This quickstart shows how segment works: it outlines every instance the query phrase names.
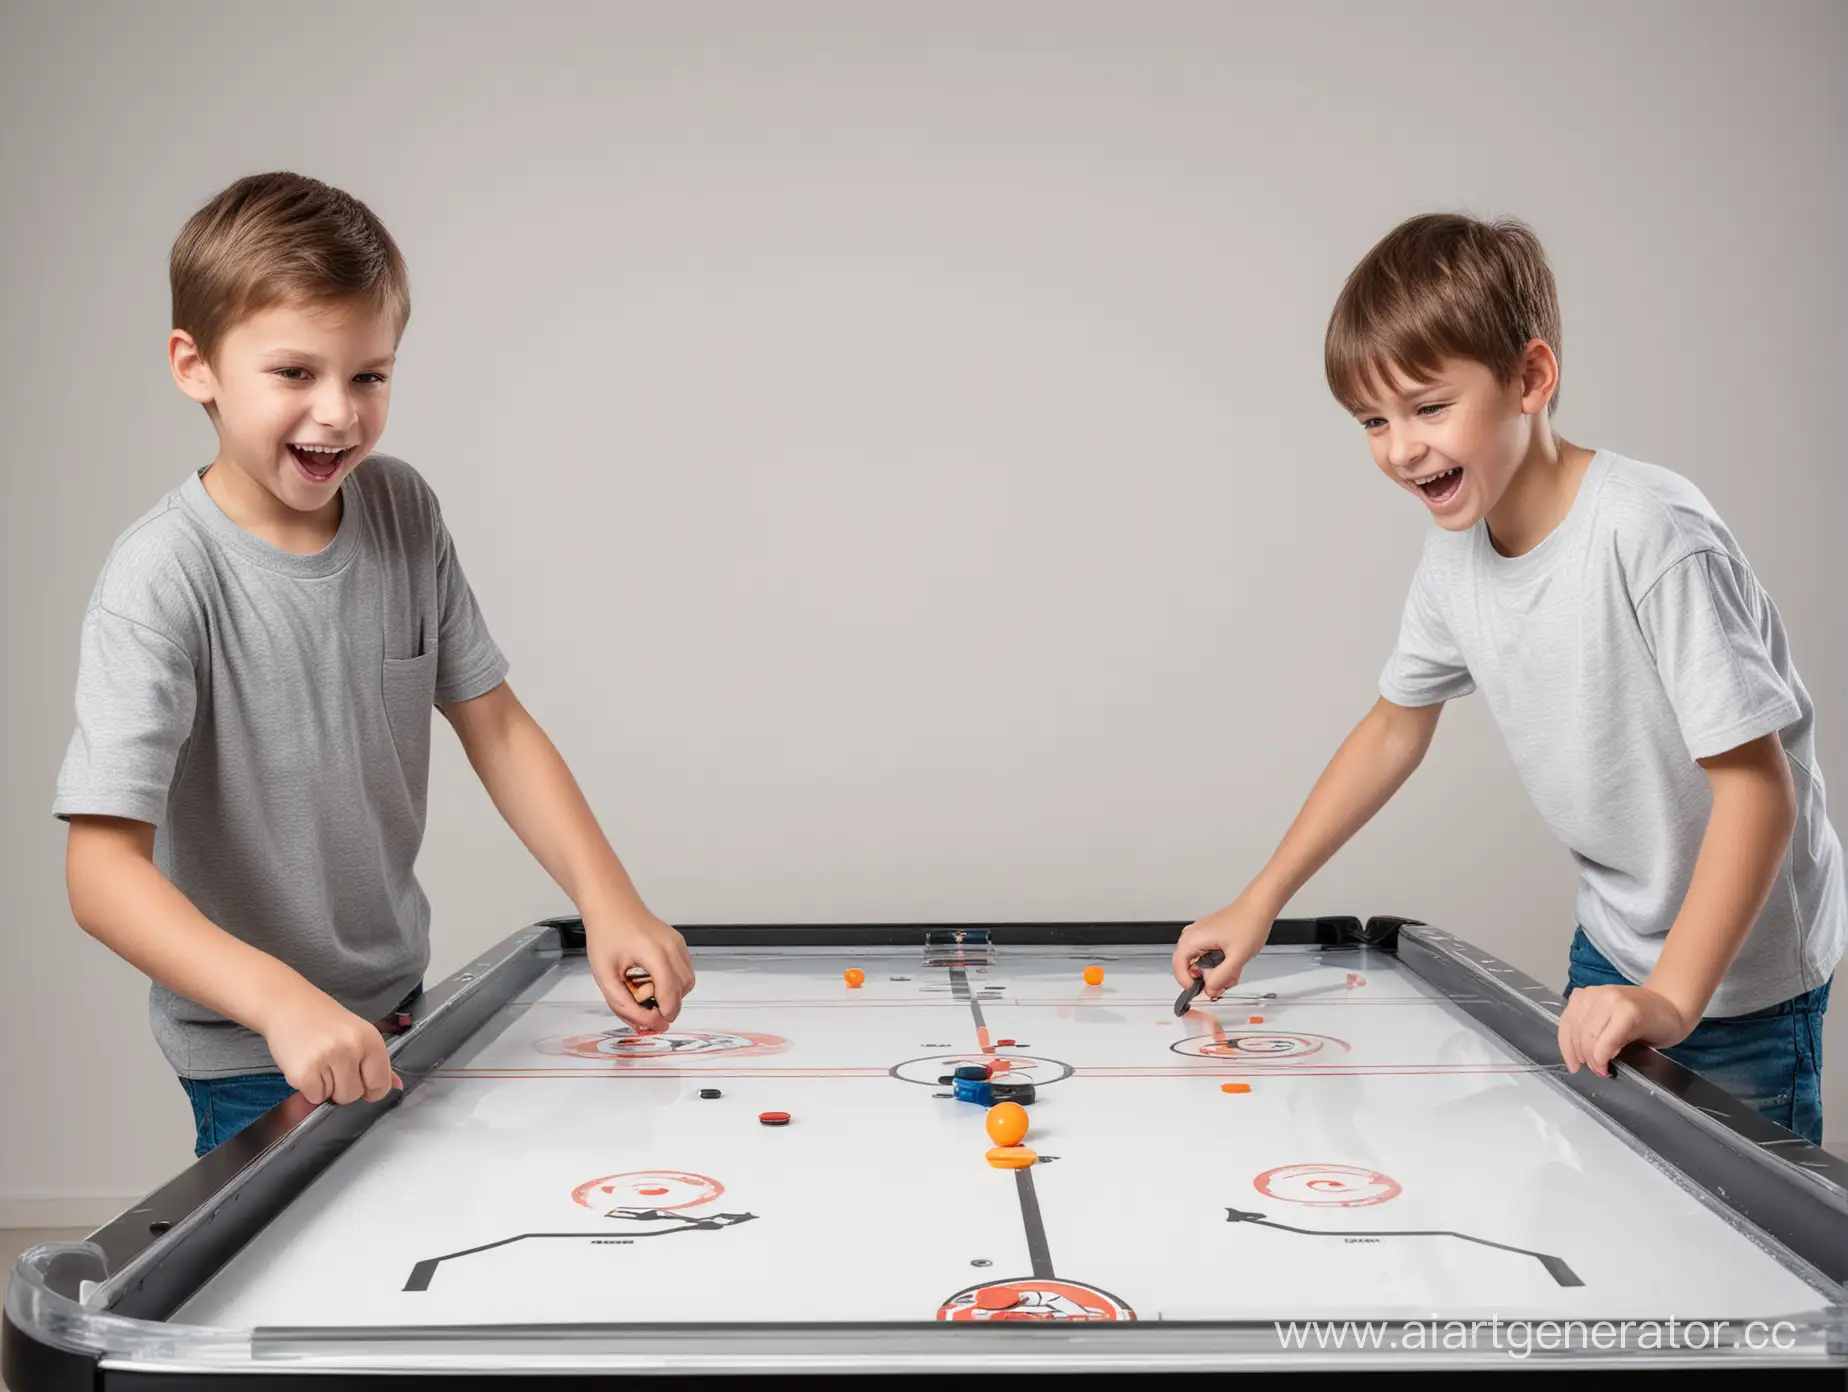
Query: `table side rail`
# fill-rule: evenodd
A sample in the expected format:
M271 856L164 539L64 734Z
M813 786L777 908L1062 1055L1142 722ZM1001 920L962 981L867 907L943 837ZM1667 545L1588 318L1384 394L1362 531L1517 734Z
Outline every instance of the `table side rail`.
M162 1321L401 1098L400 1092L376 1103L281 1105L79 1243L46 1244L20 1256L8 1289L17 1281L67 1300L92 1317L106 1309L112 1320ZM415 1005L411 1029L387 1041L393 1065L409 1091L440 1066L488 1019L559 959L562 950L557 930L534 924L513 934L430 990Z
M1839 1291L1848 1280L1848 1164L1779 1126L1648 1045L1631 1045L1621 1052L1609 1079L1584 1068L1568 1074L1559 1061L1557 1026L1562 1007L1559 995L1504 962L1425 924L1403 927L1397 947L1398 959L1476 1021L1532 1062L1554 1064L1553 1078L1705 1193L1712 1203L1729 1210L1798 1257Z
M1848 1373L1841 1311L1764 1318L1755 1336L1712 1343L1686 1336L1678 1346L1653 1347L1620 1320L1546 1318L1490 1322L1408 1315L1402 1318L1199 1319L1045 1323L920 1321L442 1327L353 1329L257 1329L244 1341L223 1339L200 1345L189 1366L387 1372L691 1372L922 1371L1015 1372L1080 1371L1103 1365L1121 1370L1295 1368L1334 1365L1505 1368L1546 1364L1629 1369L1670 1357L1686 1366L1765 1370L1824 1366ZM161 1356L108 1361L172 1368L181 1350L170 1344ZM1682 1329L1728 1327L1738 1336L1751 1321L1680 1320Z

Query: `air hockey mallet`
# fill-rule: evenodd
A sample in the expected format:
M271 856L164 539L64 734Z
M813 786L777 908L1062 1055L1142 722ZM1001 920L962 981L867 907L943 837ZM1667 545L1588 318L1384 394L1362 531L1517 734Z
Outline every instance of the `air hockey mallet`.
M645 969L638 966L629 968L625 973L625 984L643 1009L657 1009L658 1005L653 988L652 980Z
M1174 1006L1174 1013L1176 1017L1184 1016L1191 1007L1194 1000L1205 987L1205 971L1224 962L1224 953L1218 949L1209 949L1196 960L1196 964L1201 970L1201 974L1181 993Z

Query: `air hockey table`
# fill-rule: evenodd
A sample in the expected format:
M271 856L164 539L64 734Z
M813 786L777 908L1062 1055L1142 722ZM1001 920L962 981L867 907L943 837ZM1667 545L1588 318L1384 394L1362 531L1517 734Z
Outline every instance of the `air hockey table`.
M1613 1386L1778 1376L1781 1386L1848 1384L1848 1168L1648 1049L1631 1047L1610 1078L1564 1073L1555 1048L1559 995L1448 933L1401 917L1281 919L1236 988L1177 1017L1172 923L686 927L700 979L669 1034L638 1036L609 1012L588 972L580 920L550 919L516 932L423 997L389 1047L406 1089L379 1103L312 1108L296 1096L81 1242L46 1244L21 1256L5 1288L4 1375L13 1389L403 1387L407 1378L486 1388L523 1380L561 1386L876 1373L1038 1380L1141 1372L1309 1383L1565 1376ZM986 1107L944 1081L974 1066L1030 1092L1024 1164L992 1165Z

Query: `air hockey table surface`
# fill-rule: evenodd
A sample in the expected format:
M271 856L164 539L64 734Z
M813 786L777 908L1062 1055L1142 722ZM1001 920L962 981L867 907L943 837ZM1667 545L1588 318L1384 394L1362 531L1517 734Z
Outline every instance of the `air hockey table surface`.
M47 1244L22 1255L7 1284L4 1371L14 1392L57 1387L402 1387L405 1376L440 1376L447 1384L823 1373L1278 1375L1309 1381L1554 1370L1626 1383L1778 1374L1784 1384L1848 1381L1848 1168L1648 1049L1632 1046L1608 1080L1558 1064L1558 995L1448 933L1402 918L1281 919L1235 989L1178 1017L1168 957L1182 923L687 927L700 982L667 1035L637 1036L610 1013L588 973L579 920L553 919L520 930L425 995L389 1048L407 1089L378 1104L312 1108L295 1097L80 1243ZM974 1062L1032 1090L1024 1167L990 1165L985 1107L955 1098L944 1079Z

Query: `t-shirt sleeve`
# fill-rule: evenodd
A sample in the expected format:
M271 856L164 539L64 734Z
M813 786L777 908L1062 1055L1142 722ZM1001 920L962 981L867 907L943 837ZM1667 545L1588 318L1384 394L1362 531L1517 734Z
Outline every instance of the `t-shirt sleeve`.
M1637 617L1691 757L1699 759L1717 755L1778 730L1800 717L1801 709L1793 692L1777 670L1762 620L1768 601L1751 573L1726 555L1702 550L1675 563L1638 599Z
M438 659L435 699L440 706L468 700L492 690L503 681L510 666L494 640L461 565L452 536L439 514L436 520L437 574L439 612Z
M1466 696L1475 690L1475 681L1440 607L1432 572L1433 558L1429 549L1416 572L1404 606L1396 645L1380 677L1380 694L1397 705L1423 707Z
M91 608L82 622L75 698L76 726L58 778L53 814L61 819L79 815L114 816L160 825L184 749L191 736L198 701L196 675L191 657L178 643L147 625L118 614L99 604Z

